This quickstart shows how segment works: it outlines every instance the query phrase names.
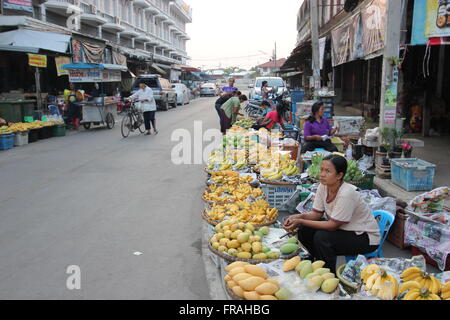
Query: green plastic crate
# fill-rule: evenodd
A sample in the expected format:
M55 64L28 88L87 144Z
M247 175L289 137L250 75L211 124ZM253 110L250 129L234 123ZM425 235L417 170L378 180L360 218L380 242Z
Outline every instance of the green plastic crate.
M361 180L357 182L351 183L357 187L362 190L372 190L374 186L374 180L375 174L366 172L362 180Z

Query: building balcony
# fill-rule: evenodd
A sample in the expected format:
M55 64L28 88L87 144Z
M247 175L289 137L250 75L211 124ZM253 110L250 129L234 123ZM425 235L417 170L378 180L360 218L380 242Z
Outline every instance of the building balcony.
M100 16L94 14L84 13L80 15L80 18L82 23L92 26L97 26L106 24L108 21Z
M155 7L149 6L151 7L146 8L145 10L146 12L150 12L152 14L157 14L161 12Z
M148 8L152 6L145 0L134 0L133 3L133 5L137 7L143 8L145 8L143 9Z
M180 16L184 18L186 22L191 23L192 21L192 10L189 5L188 5L182 0L176 0L170 2L170 6L176 11L182 15Z
M75 13L81 13L82 11L81 7L79 5L79 1L73 0L50 0L52 1L48 1L44 2L46 10L53 12L59 15L68 17L69 16Z

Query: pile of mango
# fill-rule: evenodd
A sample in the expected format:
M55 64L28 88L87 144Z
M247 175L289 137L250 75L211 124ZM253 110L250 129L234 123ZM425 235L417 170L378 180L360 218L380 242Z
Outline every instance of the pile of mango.
M210 238L210 243L213 249L236 258L261 260L268 259L278 259L281 253L277 250L271 249L262 243L262 238L270 232L269 227L263 227L258 230L250 223L239 222L236 220L226 220L216 225L215 229L216 233Z

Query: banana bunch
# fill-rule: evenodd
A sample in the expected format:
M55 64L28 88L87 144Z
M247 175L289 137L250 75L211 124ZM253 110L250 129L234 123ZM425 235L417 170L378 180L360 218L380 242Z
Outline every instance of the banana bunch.
M237 126L241 127L245 129L248 129L252 127L255 123L256 122L252 119L248 118L246 118L236 121L234 125Z
M275 168L271 168L266 170L262 170L261 172L261 176L266 179L269 180L273 181L274 180L278 180L282 179L283 175L280 171L280 169L276 167Z
M259 199L253 202L245 201L237 201L233 203L220 205L214 204L210 211L206 211L207 215L212 219L217 221L220 220L219 217L223 217L225 216L232 217L238 221L247 223L258 224L266 223L272 221L276 218L278 214L278 210L275 208L271 208L267 201L262 199Z
M226 217L227 213L227 207L224 205L222 205L214 204L210 210L207 210L205 211L207 215L211 220L216 221L221 221Z
M14 132L7 126L3 126L1 127L0 128L0 135L7 134L11 134Z
M400 286L400 293L408 292L404 295L403 300L441 300L441 298L436 294L432 292L427 288L422 286L416 281L407 281Z
M417 282L421 288L425 288L429 290L432 294L438 294L441 289L442 285L440 281L435 277L423 271L417 267L411 267L406 269L402 272L401 277L404 282L413 281Z
M371 294L381 299L386 300L391 300L398 296L399 292L397 279L391 274L386 271L375 264L371 264L363 269L361 273L361 278L364 282L366 291L370 291Z
M235 170L239 170L247 166L248 166L248 162L246 160L242 160L238 162L234 165L234 168Z
M219 202L227 202L242 201L246 199L250 196L252 196L255 198L259 197L263 195L263 191L259 188L253 188L247 183L245 184L241 184L236 186L228 185L219 186L215 185L210 185L203 195L203 198L208 201Z
M39 129L43 127L41 124L41 122L36 121L34 122L27 123L27 126L29 130L34 129Z
M450 300L450 282L446 282L441 288L441 298L444 300Z
M228 162L222 162L220 165L219 169L217 170L220 171L228 170L232 169L233 165L232 163Z
M300 173L300 169L296 166L291 166L287 168L282 171L282 173L286 176L292 176L296 175Z
M9 125L10 130L13 132L24 132L29 130L27 124L25 123L13 123Z

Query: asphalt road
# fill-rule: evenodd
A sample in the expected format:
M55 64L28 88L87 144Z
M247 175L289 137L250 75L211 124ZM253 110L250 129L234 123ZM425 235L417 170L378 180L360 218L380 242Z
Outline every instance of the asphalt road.
M202 120L204 128L218 127L217 115L213 107L214 98L201 98L188 105L157 113L159 136L132 135L127 139L121 138L119 122L113 130L101 129L72 133L65 137L48 139L0 153L0 299L211 299L201 254L202 221L199 216L203 206L200 198L204 188L205 176L202 165L174 165L171 161L171 149L177 142L171 142L171 134L175 129L184 128L193 133L194 120ZM79 266L81 273L81 289L69 290L66 285L68 277L67 266Z

